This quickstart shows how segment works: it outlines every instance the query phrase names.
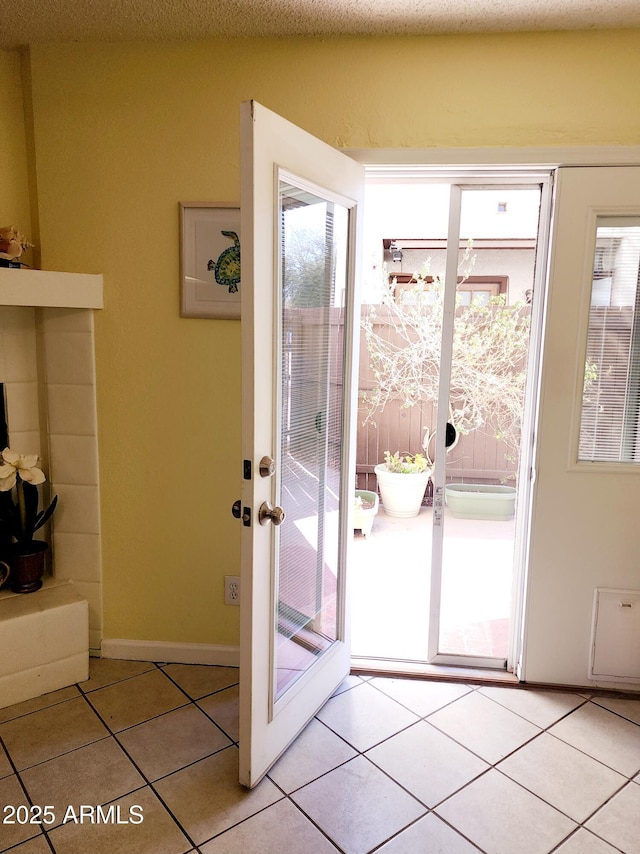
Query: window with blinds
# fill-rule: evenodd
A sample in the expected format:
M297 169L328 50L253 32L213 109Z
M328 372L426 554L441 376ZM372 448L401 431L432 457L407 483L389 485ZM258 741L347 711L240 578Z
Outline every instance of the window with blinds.
M338 638L341 577L339 511L343 479L348 475L343 464L343 363L345 328L342 307L346 286L349 213L345 207L285 180L279 181L281 255L279 328L280 354L278 459L280 463L279 482L279 502L286 511L286 520L277 532L277 603L274 633L275 700L280 698Z
M640 462L640 217L598 217L589 316L579 441L578 460L586 462L631 463Z

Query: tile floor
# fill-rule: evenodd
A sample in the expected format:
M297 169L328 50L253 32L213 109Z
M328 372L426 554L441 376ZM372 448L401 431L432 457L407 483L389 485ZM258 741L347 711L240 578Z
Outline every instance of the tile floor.
M232 668L92 659L90 681L0 711L0 851L15 854L277 854L366 854L468 854L479 851L500 854L607 854L640 852L640 700L562 692L350 675L269 774L252 792L237 785L238 671ZM50 808L40 816L47 824L6 823L14 816L21 820L35 806Z

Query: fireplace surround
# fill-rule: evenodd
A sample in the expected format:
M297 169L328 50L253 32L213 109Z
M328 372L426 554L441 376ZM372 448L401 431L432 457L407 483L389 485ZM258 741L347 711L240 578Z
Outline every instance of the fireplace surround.
M0 592L0 647L4 650L0 666L0 707L24 700L87 678L89 650L99 651L102 635L102 587L94 329L94 311L103 307L103 276L0 268L0 380L4 389L9 446L22 453L39 453L51 493L60 497L47 537L52 547L43 589L31 594L15 594L4 588Z

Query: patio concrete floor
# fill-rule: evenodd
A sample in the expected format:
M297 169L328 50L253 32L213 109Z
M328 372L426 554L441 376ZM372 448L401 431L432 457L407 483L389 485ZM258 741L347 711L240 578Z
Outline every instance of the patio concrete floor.
M432 534L432 509L423 507L419 515L408 520L386 516L382 505L367 539L357 530L354 535L353 559L349 567L351 602L352 654L356 656L426 662L429 611ZM440 652L507 658L509 632L515 522L456 519L445 508L440 643Z

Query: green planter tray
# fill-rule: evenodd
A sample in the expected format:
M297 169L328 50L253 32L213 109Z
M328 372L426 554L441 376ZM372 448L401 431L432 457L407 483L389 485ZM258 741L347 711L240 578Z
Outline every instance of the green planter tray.
M499 520L506 521L513 517L515 510L516 488L510 486L479 484L450 484L445 487L445 496L447 505L454 517L485 520Z

